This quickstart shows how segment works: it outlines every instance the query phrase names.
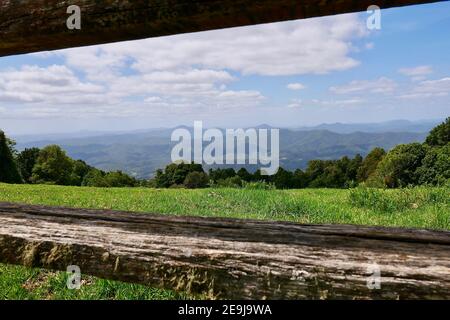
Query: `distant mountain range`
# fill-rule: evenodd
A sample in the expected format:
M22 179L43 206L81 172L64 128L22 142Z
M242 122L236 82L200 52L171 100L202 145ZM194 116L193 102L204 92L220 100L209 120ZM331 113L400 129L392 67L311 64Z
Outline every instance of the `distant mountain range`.
M352 157L358 154L365 155L375 147L382 147L388 150L399 144L424 141L429 131L442 121L415 122L403 121L394 121L385 123L369 124L327 124L308 128L280 129L280 153L281 165L287 169L305 168L311 159L336 159L346 156ZM158 168L162 168L170 162L170 155L174 143L169 140L174 129L162 128L124 133L85 133L58 135L14 136L17 141L19 150L32 147L43 147L50 144L57 144L64 148L72 158L81 159L93 166L106 170L122 170L139 178L150 178ZM259 128L270 128L270 126L263 125ZM255 169L247 166L250 170Z
M327 130L338 133L368 132L374 133L393 132L420 132L418 133L428 132L443 121L444 120L437 120L417 121L413 122L405 120L397 120L385 122L377 123L346 124L342 123L326 124L322 124L317 126L311 127L300 127L295 129L300 130Z

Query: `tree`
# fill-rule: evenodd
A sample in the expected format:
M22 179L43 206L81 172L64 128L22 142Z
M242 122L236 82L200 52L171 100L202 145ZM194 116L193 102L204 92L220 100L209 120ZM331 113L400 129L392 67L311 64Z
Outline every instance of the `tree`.
M189 164L185 163L173 163L169 165L163 170L159 170L156 172L156 176L154 180L155 183L158 188L166 188L179 185L183 185L188 175L193 172L204 173L202 165L193 163Z
M250 174L246 168L242 168L238 170L237 174L243 181L250 182L252 179L252 174Z
M70 184L76 186L81 186L85 177L93 168L86 164L84 161L80 160L75 160L77 161L73 161L73 167L70 181L71 180Z
M311 187L321 187L323 186L321 181L320 181L325 171L325 169L328 165L326 161L320 160L313 160L309 161L308 166L305 173L308 179L308 185Z
M9 146L10 151L14 158L18 153L16 149L16 143L17 145L16 141L10 138L6 137L6 141L8 148Z
M280 167L277 173L271 177L270 181L275 185L277 189L289 189L293 187L293 173L284 169Z
M235 170L231 168L223 169L217 168L219 169L210 169L209 172L210 179L215 182L217 182L220 180L225 180L232 177L236 176L236 174Z
M133 187L137 185L139 183L134 178L129 176L121 171L116 171L114 172L110 172L106 174L104 178L108 187Z
M294 173L292 178L293 182L293 188L297 189L306 188L308 185L308 178L306 174L301 169L297 169Z
M139 185L139 182L134 178L126 174L121 171L117 171L111 172L106 173L102 171L92 167L84 177L82 184L82 186L94 187L111 188L134 187Z
M36 148L29 148L31 149L26 149L19 153L16 158L18 167L20 171L22 177L26 183L31 183L31 181L32 171L36 163L40 153L40 149Z
M426 144L433 147L440 146L446 146L450 141L450 117L448 117L445 122L434 128L430 133L426 139Z
M450 178L450 143L445 146L440 148L429 148L426 155L422 161L422 165L417 171L418 179L419 179L418 183L420 184L441 185L445 185Z
M41 150L35 166L34 165L31 181L34 183L53 184L60 185L70 185L72 176L73 162L59 146L55 145L50 145Z
M155 178L153 180L152 178L152 183L158 188L167 188L171 186L171 179L168 174L166 174L164 170L160 169L159 168L156 172Z
M328 164L325 168L324 172L319 178L315 180L314 186L318 187L335 188L344 188L346 185L346 173L345 173L347 166L351 161L346 157L342 162L338 161L333 161L328 163Z
M14 183L18 184L23 182L15 161L7 139L3 131L0 131L0 182L10 183Z
M308 186L312 188L346 188L348 185L348 181L347 183L349 172L351 171L352 161L348 157L344 157L339 160L313 160L309 162L306 172L309 182Z
M351 159L346 170L346 176L347 184L353 183L353 182L357 181L357 178L358 172L363 162L363 157L359 154L358 154L352 159Z
M375 148L369 153L363 161L357 173L357 181L359 182L363 182L367 181L370 176L374 173L379 163L384 157L386 154L385 150L381 148Z
M91 187L108 187L108 184L105 178L106 174L102 171L95 168L93 168L86 174L82 182L82 186Z
M268 175L262 175L261 171L259 168L258 171L257 169L253 175L252 180L254 182L269 182L270 178Z
M376 185L382 185L390 188L405 187L409 185L417 185L419 178L417 171L426 155L427 151L426 147L419 143L414 143L410 144L405 144L399 145L390 151L379 164L374 175L376 177L372 183Z
M207 174L203 172L193 171L195 172L190 172L186 177L184 182L184 186L190 189L205 188L208 186L209 179Z

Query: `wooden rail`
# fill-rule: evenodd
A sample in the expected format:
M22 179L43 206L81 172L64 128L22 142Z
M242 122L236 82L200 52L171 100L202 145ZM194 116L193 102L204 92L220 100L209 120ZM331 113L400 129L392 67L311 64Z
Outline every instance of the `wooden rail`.
M371 5L377 5L382 8L437 2L438 0L292 0L137 0L129 1L107 0L19 0L0 0L0 56L66 48L129 40L230 27L339 14L366 10ZM81 30L69 30L65 24L69 16L66 9L71 5L78 5L81 10Z
M83 273L103 278L143 284L154 287L178 290L211 298L276 299L450 299L450 232L339 225L302 225L287 223L244 220L168 216L99 210L87 210L0 203L0 262L65 271L68 265L78 265ZM381 273L381 289L368 289L367 282L374 270L367 269L377 264Z

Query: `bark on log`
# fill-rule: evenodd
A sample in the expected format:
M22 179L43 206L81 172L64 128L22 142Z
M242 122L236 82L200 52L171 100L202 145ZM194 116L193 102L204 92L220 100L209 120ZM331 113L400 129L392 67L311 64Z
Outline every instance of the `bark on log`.
M376 4L383 8L436 2L439 0L360 0L356 1L352 0L233 0L138 0L128 1L106 0L57 0L0 0L0 56L66 48L129 40L230 27L314 17L367 10L370 5ZM68 30L65 23L69 16L66 9L71 5L78 5L81 9L82 24L80 30Z
M0 262L65 271L68 265L79 265L83 274L187 292L194 295L201 294L211 298L276 299L450 299L450 232L341 225L300 225L291 223L194 217L181 217L96 210L74 209L0 203ZM381 273L381 290L371 290L367 287L368 267L375 263L379 265Z

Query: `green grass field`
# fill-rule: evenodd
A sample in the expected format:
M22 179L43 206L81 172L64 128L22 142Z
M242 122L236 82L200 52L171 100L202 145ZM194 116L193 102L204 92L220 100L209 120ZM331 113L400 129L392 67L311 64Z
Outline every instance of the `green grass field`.
M169 214L260 219L319 224L323 223L372 225L450 230L450 188L419 188L395 190L362 189L346 190L323 189L287 190L207 189L201 190L133 188L111 189L29 185L12 185L0 184L0 201L85 208L97 208ZM81 290L68 290L65 285L67 276L62 273L0 265L0 299L184 299L188 297L168 291L97 279L92 277L83 277L83 285Z

